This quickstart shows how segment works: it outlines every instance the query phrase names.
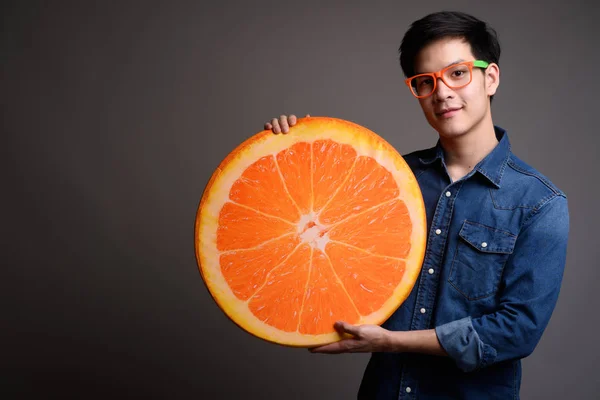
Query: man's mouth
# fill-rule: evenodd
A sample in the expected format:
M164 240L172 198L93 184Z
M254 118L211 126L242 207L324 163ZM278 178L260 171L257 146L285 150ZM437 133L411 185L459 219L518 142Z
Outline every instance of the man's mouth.
M450 108L445 108L438 111L436 111L436 115L443 118L448 118L453 116L459 112L462 108L463 107L448 107Z

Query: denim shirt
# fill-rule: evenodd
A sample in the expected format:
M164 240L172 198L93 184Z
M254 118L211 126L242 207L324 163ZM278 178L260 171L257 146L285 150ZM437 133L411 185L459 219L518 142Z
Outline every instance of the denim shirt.
M558 297L565 265L569 220L566 196L544 176L511 153L508 136L502 128L495 127L498 144L468 175L452 183L446 170L443 150L439 142L434 148L411 153L403 156L418 180L426 208L428 231L427 246L421 273L409 297L383 325L386 329L398 331L435 329L439 341L450 357L405 353L372 353L357 397L371 399L518 399L521 380L521 360L533 351L549 321Z

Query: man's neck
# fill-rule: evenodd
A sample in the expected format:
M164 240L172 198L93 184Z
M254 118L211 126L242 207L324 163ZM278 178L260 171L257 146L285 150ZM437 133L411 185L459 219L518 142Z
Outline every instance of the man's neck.
M474 130L458 137L449 139L440 137L440 141L444 151L445 163L449 174L452 181L456 181L466 175L483 159L493 150L498 143L495 133L494 126L490 119Z

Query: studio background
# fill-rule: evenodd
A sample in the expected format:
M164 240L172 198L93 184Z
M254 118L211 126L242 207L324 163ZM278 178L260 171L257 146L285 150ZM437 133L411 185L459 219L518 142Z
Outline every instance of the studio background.
M494 122L507 130L515 153L551 179L569 198L571 230L563 288L553 317L535 353L524 361L522 399L594 399L600 388L597 366L600 328L598 178L599 53L598 48L600 7L596 1L370 1L183 1L159 2L11 1L2 3L1 61L2 259L0 334L0 398L197 398L354 399L369 355L317 355L264 342L237 328L217 307L200 279L194 255L193 230L197 207L205 185L220 161L244 139L261 130L265 120L283 114L330 116L351 120L379 133L402 153L433 146L438 139L404 84L396 50L409 23L431 12L446 9L466 11L490 23L498 31L503 51L500 61L501 83L493 104Z

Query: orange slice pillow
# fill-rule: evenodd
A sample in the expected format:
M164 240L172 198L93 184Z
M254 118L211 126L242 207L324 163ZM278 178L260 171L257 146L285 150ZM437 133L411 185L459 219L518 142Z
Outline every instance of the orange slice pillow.
M195 250L201 276L214 300L232 321L251 334L268 341L288 346L309 347L333 342L341 339L333 328L334 321L341 320L354 324L381 324L402 304L414 286L424 257L426 234L426 219L422 196L416 179L400 154L382 138L366 128L345 120L323 117L302 118L285 136L263 131L248 139L227 156L215 171L205 189L198 210L195 227Z

